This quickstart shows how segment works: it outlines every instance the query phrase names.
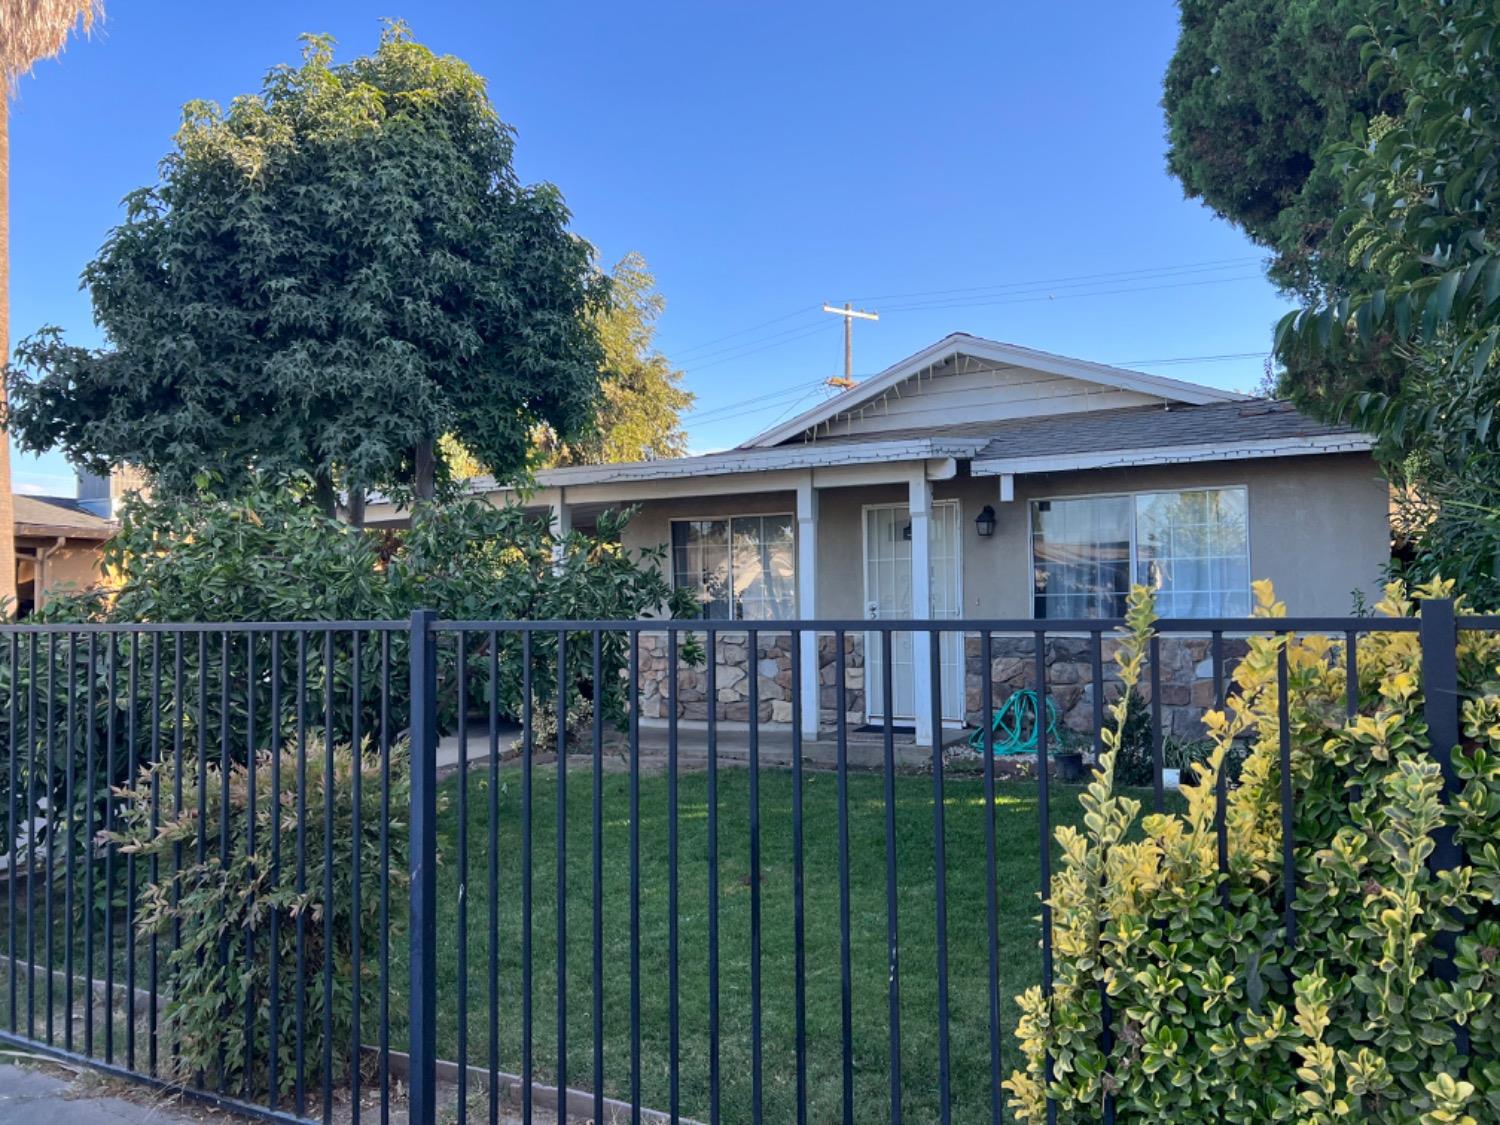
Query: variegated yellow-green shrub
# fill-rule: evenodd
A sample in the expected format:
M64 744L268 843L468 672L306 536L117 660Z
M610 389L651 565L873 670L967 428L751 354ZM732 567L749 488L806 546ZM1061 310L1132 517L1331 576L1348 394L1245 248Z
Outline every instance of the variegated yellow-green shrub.
M1420 644L1414 632L1368 634L1358 641L1359 710L1347 720L1344 641L1310 634L1251 639L1225 709L1205 717L1214 746L1180 814L1142 816L1141 802L1113 791L1114 757L1127 712L1123 699L1112 708L1099 774L1084 794L1085 824L1057 830L1062 859L1051 894L1056 986L1050 1000L1036 987L1019 997L1023 1064L1005 1084L1017 1119L1045 1121L1048 1092L1056 1100L1059 1122L1097 1122L1109 1091L1121 1122L1369 1122L1384 1125L1486 1125L1500 1120L1500 635L1461 632L1459 662L1464 744L1454 755L1463 788L1448 806L1424 721ZM1289 944L1283 922L1278 657L1286 647L1296 872L1296 938ZM1131 595L1126 631L1116 657L1127 689L1138 681L1154 623L1149 594L1140 588ZM1223 906L1214 818L1217 775L1237 741L1250 745L1242 776L1227 798L1229 908ZM1377 612L1402 617L1418 614L1424 598L1450 596L1451 587L1437 582L1410 595L1400 583L1389 586ZM1429 863L1436 833L1451 828L1465 848L1466 866L1435 876ZM1445 930L1453 940L1456 980L1444 981L1433 971ZM1256 616L1285 616L1268 583L1255 585ZM1112 1050L1101 1049L1104 995L1111 1010ZM1460 1025L1471 1041L1466 1057L1457 1044Z

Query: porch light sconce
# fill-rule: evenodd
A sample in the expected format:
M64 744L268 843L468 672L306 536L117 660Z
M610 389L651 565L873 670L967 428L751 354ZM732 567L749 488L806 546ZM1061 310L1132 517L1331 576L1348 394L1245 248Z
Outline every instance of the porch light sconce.
M909 521L902 529L902 534L903 540L908 541L912 540L912 526Z
M993 506L986 505L976 517L975 522L976 530L979 536L986 538L993 536L996 528L996 515Z

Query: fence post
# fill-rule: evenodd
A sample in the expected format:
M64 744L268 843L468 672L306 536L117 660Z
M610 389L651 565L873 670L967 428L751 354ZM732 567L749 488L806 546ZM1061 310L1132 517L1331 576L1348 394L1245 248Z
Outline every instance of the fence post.
M1460 786L1451 755L1460 740L1460 705L1457 660L1458 635L1453 601L1449 599L1427 599L1420 603L1421 676L1424 695L1424 710L1433 756L1439 765L1443 776L1442 800L1446 806L1457 796ZM1451 828L1444 828L1436 836L1432 864L1433 871L1443 871L1461 865L1463 858Z
M1460 703L1457 662L1458 633L1453 600L1431 599L1420 602L1421 671L1425 713L1432 753L1441 768L1443 778L1442 801L1446 808L1458 797L1460 785L1451 757L1460 740ZM1429 864L1435 874L1463 865L1464 856L1453 826L1447 824L1434 833L1434 850ZM1454 959L1456 935L1448 930L1436 936L1435 943L1438 955L1433 965L1434 975L1441 981L1452 982L1458 978ZM1455 1044L1461 1055L1469 1054L1469 1038L1467 1026L1454 1024Z
M410 750L411 774L410 857L410 1030L409 1119L413 1122L434 1122L436 1106L436 814L437 681L435 611L416 610L410 620Z

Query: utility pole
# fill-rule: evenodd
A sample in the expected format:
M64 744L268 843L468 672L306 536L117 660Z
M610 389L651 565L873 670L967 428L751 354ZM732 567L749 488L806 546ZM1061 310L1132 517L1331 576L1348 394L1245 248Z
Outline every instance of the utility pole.
M855 318L878 322L879 318L878 312L854 310L851 303L847 302L841 308L827 304L823 305L823 312L839 315L844 318L844 372L842 378L831 378L826 381L827 386L845 390L854 388L852 356L852 323Z

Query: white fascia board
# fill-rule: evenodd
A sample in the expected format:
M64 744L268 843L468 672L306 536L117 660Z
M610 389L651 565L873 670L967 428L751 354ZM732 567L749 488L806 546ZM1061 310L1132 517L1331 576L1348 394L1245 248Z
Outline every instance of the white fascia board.
M1225 461L1339 453L1368 452L1372 447L1372 439L1360 434L1343 434L1226 443L1143 448L1042 456L976 459L970 464L973 475L996 476L1186 463Z
M820 403L805 412L746 441L742 449L773 447L813 427L866 403L904 381L954 355L963 354L1002 365L1020 367L1160 397L1167 401L1194 405L1248 400L1251 396L1166 377L1142 373L959 333L951 335L888 368L850 391Z

